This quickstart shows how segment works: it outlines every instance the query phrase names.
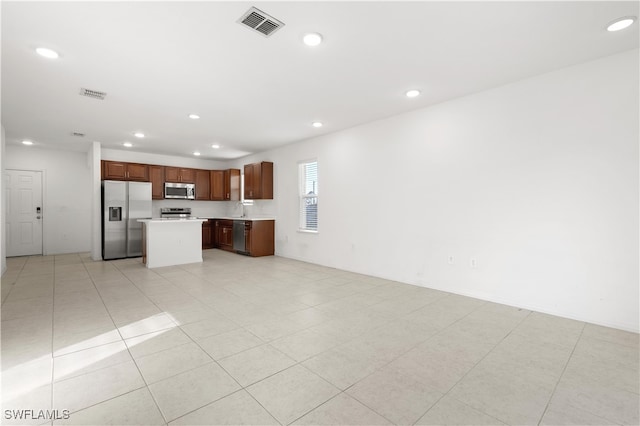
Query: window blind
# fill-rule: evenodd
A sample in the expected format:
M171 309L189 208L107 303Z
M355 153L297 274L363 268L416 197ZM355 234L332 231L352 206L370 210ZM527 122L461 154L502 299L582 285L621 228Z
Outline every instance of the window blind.
M299 229L309 231L318 231L318 174L317 161L311 161L305 162L299 164L300 187L299 218Z

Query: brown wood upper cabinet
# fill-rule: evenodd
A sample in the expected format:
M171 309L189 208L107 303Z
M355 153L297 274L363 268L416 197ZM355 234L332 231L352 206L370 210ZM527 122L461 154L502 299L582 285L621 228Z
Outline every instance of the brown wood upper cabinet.
M149 165L149 174L150 180L152 184L152 199L164 199L164 181L165 183L164 174L164 166Z
M195 170L195 182L196 200L210 200L210 170Z
M231 169L227 170L210 170L210 200L221 201L227 200L234 201L240 201L240 169Z
M149 174L148 165L143 164L122 162L110 161L102 161L102 180L119 180L142 181L149 181Z
M195 183L195 169L184 168L172 167L165 167L165 178L166 182L174 182L191 183Z
M244 166L244 199L273 199L273 162L261 162L259 163L248 164Z

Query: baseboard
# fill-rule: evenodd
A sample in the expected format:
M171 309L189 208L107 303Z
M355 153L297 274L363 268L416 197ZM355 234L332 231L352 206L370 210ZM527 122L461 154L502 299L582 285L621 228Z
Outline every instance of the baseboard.
M616 329L634 333L640 333L640 324L632 324L603 321L598 321L591 318L586 318L571 312L557 311L553 311L543 306L516 302L491 295L469 292L459 291L455 291L436 285L401 281L393 277L372 275L365 271L354 270L323 264L306 259L294 256L288 256L281 253L276 253L278 256L290 259L313 264L360 274L367 275L389 280L431 289L447 292L453 294L469 297L489 302L497 303L564 318Z

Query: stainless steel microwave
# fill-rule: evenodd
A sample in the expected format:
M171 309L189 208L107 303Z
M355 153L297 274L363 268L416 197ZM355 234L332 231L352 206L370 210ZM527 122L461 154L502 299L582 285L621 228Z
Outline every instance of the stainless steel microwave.
M175 183L165 182L164 199L195 199L195 184L189 183Z

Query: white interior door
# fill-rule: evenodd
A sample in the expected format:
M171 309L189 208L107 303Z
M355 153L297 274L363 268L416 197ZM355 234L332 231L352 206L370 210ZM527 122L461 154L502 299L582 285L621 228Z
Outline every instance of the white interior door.
M42 203L42 171L6 170L6 244L7 256L43 255Z

